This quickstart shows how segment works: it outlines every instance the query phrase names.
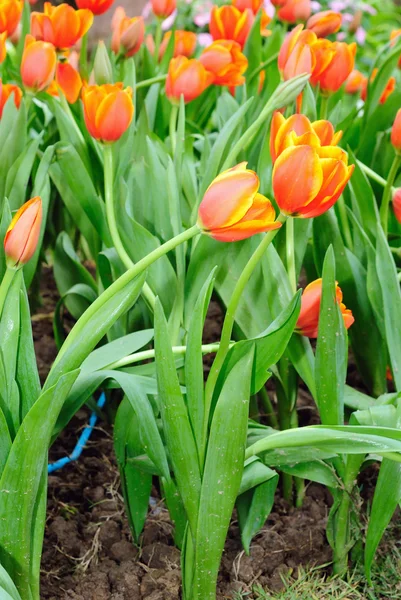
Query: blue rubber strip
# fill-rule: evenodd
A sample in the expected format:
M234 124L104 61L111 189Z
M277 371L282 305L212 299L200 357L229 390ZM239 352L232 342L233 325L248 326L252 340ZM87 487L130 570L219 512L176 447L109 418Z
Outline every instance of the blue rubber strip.
M68 464L79 459L83 450L90 438L98 419L98 416L96 412L92 412L87 426L83 430L73 451L70 455L62 458L53 463L48 465L48 474L52 473L57 470L61 469ZM97 404L98 408L100 409L104 407L106 401L106 397L104 393L102 393L99 398Z

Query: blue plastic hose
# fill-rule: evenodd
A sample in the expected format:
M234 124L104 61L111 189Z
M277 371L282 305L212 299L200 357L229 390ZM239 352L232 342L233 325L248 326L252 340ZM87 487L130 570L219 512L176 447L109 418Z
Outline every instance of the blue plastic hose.
M48 465L48 474L52 473L57 470L61 469L68 464L79 459L85 446L90 438L98 419L98 414L94 411L91 415L87 426L83 430L73 451L70 455L62 458L53 463ZM106 401L106 397L104 393L101 393L97 403L98 408L100 409L104 407Z

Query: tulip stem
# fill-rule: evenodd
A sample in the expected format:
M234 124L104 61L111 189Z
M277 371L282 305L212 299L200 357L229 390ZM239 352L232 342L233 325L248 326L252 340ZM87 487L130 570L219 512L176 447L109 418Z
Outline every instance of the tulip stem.
M353 243L351 231L349 224L348 216L347 214L346 207L343 195L341 195L337 202L337 207L341 225L341 229L343 233L345 241L349 249L353 249Z
M386 185L386 180L359 160L356 160L357 164L364 173L371 179L375 181L384 188Z
M251 82L261 71L265 69L277 60L279 53L277 52L268 59L260 64L251 74L249 78L249 82Z
M81 39L81 46L79 58L79 71L81 76L83 80L88 80L88 62L87 58L88 54L88 33L85 33Z
M173 104L171 109L170 118L170 122L169 126L170 130L170 138L172 151L172 155L174 158L176 147L176 133L177 123L178 109L178 105L174 104Z
M387 237L388 223L388 212L390 200L391 200L393 184L400 166L401 166L401 157L398 153L395 156L389 172L386 185L384 189L382 200L380 207L380 219L383 230Z
M155 45L154 56L156 63L158 63L160 46L162 39L162 19L158 17L157 18L155 37Z
M119 234L115 211L114 200L114 176L113 153L113 146L109 144L103 146L104 154L104 173L105 189L106 211L107 220L112 240L117 253L127 270L131 269L136 265L129 256L125 249ZM155 296L148 284L145 281L141 294L148 305L153 311L155 304Z
M287 271L289 278L292 291L295 294L297 290L297 279L296 274L295 255L294 232L294 218L291 217L287 219L286 226L286 253Z
M321 94L320 110L319 115L321 120L327 119L328 111L328 107L329 97Z
M279 229L275 229L267 232L244 268L237 282L230 300L228 304L221 335L220 345L208 377L205 388L205 408L203 428L203 438L201 441L201 449L200 454L203 462L205 457L206 451L207 434L208 430L210 413L212 404L213 394L217 381L219 375L230 347L232 332L235 320L236 311L243 294L244 289L256 267L270 244L276 236ZM281 214L276 221L283 223L286 221L287 217Z
M147 79L140 82L136 83L136 89L144 88L152 85L158 83L164 82L167 78L167 74L161 74L163 75L156 76L152 78Z
M18 271L14 268L7 267L0 285L0 318L2 313L9 289L12 282L15 274Z

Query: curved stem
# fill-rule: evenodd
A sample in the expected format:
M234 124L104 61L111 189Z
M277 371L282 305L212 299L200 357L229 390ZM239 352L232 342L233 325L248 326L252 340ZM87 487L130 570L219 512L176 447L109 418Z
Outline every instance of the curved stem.
M286 223L286 252L287 270L289 278L292 291L294 295L297 290L297 282L295 260L294 228L294 218L290 217Z
M232 331L234 325L236 312L245 287L249 280L254 270L263 256L266 250L280 229L274 229L266 234L244 268L237 282L226 311L220 342L220 346L212 366L206 383L205 392L205 406L204 431L202 448L204 457L206 447L207 433L214 389L220 372L230 347ZM288 217L280 214L277 220L281 223L285 222Z
M388 225L388 209L392 194L392 188L399 168L401 164L401 155L397 154L395 156L389 172L386 185L383 194L382 201L380 207L380 219L383 230L386 236L387 235Z
M0 318L2 313L9 289L12 282L15 274L17 270L13 268L7 267L2 280L0 287Z
M170 134L170 138L172 150L172 155L174 158L176 146L176 133L177 123L178 109L178 105L174 104L173 104L171 109L170 118L169 128Z
M79 71L81 76L83 80L88 80L88 33L85 33L82 37L81 41L81 45L79 61Z
M104 172L105 190L106 216L112 240L116 251L118 255L127 269L132 269L135 264L131 259L125 249L119 234L114 205L114 176L113 153L113 149L112 145L106 145L103 147L104 153ZM142 290L142 295L149 306L153 309L155 304L155 296L146 281Z
M359 160L355 161L361 169L369 178L375 181L384 188L386 185L386 180Z
M167 74L163 74L163 75L156 76L152 78L147 79L140 82L136 83L136 89L144 88L152 85L158 83L164 82L167 78Z

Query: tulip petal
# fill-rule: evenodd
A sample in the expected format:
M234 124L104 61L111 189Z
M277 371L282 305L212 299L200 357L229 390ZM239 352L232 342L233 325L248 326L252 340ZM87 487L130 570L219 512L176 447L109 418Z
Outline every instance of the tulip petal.
M95 125L101 139L106 142L110 142L118 140L127 129L133 119L134 109L132 99L125 91L117 91L106 96L102 101L96 113Z

